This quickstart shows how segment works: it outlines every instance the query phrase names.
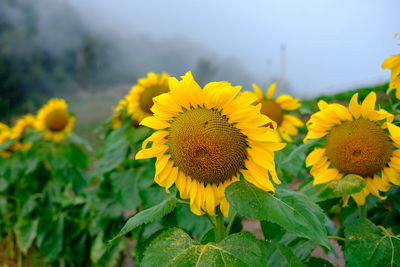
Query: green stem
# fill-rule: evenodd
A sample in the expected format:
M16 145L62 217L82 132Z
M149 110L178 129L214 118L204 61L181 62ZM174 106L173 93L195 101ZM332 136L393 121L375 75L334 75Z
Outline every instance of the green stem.
M345 238L337 236L328 236L328 239L330 239L342 241L344 242L345 240Z
M177 204L190 205L190 202L184 201L177 199L176 202Z
M378 225L378 228L382 230L382 232L384 232L386 236L387 234L389 236L390 235L386 228L381 225Z
M214 227L215 238L215 242L217 242L217 243L221 241L225 238L225 233L224 218L218 206L217 209L216 223Z
M363 219L367 219L367 212L366 205L362 205L364 206L358 206L359 210L359 217Z
M210 216L210 215L206 213L206 215L208 219L215 228L216 223L212 216Z
M17 263L18 267L22 267L23 265L23 259L21 250L18 248L17 249Z
M230 233L231 228L236 217L238 213L236 211L231 218L227 226L226 231L226 235L227 237Z

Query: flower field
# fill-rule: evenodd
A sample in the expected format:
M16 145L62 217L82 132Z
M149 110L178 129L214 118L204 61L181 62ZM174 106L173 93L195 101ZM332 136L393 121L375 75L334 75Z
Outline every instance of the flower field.
M70 112L67 101L57 98L51 99L34 114L23 115L12 125L0 124L0 266L155 266L400 266L400 144L399 109L400 54L386 59L381 67L391 70L391 82L380 86L352 90L338 94L303 100L287 95L275 95L276 83L264 89L253 83L253 89L232 85L228 81L210 82L201 88L190 71L179 78L151 72L139 79L127 96L119 101L107 121L97 128L96 133L104 139L99 149L93 149L87 141L74 133L74 124L80 119ZM246 231L242 226L253 225L257 231Z

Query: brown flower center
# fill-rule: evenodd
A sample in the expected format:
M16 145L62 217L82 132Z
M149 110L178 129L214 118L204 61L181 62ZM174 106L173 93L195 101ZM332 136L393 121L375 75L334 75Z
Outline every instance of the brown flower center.
M327 155L334 167L344 174L357 174L364 177L372 176L376 173L382 170L390 159L392 152L392 145L389 137L384 130L373 122L365 119L360 119L353 121L347 121L333 128L327 136Z
M171 157L177 167L185 173L200 182L213 184L223 182L230 179L237 174L241 167L243 166L247 151L246 138L238 129L228 122L227 118L217 111L200 108L186 111L178 115L171 124L169 131L168 142Z
M279 104L278 104L273 101L268 99L265 99L261 101L262 106L261 109L261 113L267 116L278 124L279 126L283 119L283 111Z
M46 125L47 128L54 132L59 132L63 130L68 124L70 116L67 111L63 110L55 110L48 114L45 121Z
M147 113L152 114L151 110L150 110L154 103L153 101L153 97L155 97L161 94L165 93L169 91L169 89L168 85L156 85L145 89L141 94L139 98L139 104L141 109Z

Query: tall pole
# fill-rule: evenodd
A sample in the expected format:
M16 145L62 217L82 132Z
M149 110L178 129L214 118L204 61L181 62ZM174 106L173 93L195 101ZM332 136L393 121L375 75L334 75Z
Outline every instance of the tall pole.
M280 78L279 93L282 94L286 91L285 84L285 71L286 65L285 67L286 55L286 46L283 42L280 47Z

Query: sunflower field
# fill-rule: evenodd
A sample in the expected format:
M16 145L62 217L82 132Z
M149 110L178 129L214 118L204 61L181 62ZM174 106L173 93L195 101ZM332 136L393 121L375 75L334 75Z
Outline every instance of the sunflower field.
M74 133L74 124L80 118L70 112L67 101L57 98L51 99L34 114L26 114L10 125L0 123L0 267L19 266L316 266L400 266L400 91L400 54L385 59L381 68L391 70L391 80L389 84L304 100L276 93L276 82L264 89L253 83L253 88L242 88L226 81L210 82L201 88L190 71L179 78L151 72L139 79L125 98L121 99L108 120L96 130L104 142L98 149L93 149L88 141Z

